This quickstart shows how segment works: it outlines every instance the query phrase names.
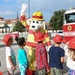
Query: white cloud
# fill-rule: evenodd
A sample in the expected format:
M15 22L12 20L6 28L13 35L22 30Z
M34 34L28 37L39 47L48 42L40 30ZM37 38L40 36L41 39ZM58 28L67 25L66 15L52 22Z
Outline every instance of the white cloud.
M0 15L12 15L17 14L15 12L11 11L0 11Z

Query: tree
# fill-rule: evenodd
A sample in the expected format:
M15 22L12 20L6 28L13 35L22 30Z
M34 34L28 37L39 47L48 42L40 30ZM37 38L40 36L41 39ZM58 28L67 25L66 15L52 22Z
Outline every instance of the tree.
M63 21L63 15L65 11L66 10L58 10L60 11L55 11L52 17L51 18L49 23L53 30L61 30L62 29Z
M15 24L14 29L13 27L13 31L23 32L23 31L25 28L21 22L19 21L18 20Z

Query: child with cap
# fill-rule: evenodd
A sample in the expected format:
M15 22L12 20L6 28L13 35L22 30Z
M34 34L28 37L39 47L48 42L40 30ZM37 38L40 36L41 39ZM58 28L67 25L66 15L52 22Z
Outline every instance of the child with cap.
M50 74L53 75L63 75L63 70L64 56L64 51L60 46L60 45L62 42L63 41L62 36L58 35L55 35L54 39L53 37L54 45L50 47L52 48L49 49L49 59L50 71L51 71Z
M46 73L48 73L50 69L49 68L47 58L47 53L45 47L43 43L44 39L44 34L43 34L39 31L33 35L35 35L35 38L34 38L36 42L38 42L38 45L37 43L35 53L36 59L36 70L35 75L46 75Z
M13 40L12 36L11 36L8 34L5 35L3 40L6 45L6 53L5 51L6 55L6 64L8 71L8 75L14 75L14 70L16 70L16 59L14 51L11 46L12 42L13 44Z
M67 57L67 67L69 68L68 75L75 75L75 38L71 39L70 42L69 40L67 44L68 50L66 51L65 49L65 54Z
M28 66L28 61L26 51L24 50L25 42L25 38L23 37L19 37L21 38L17 38L17 42L19 46L18 53L18 57L19 67L21 74L19 75L26 75L26 71Z

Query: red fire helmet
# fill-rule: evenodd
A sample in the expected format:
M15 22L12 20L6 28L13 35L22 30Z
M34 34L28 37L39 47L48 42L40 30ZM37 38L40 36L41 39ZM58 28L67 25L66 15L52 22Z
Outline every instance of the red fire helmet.
M62 42L65 44L67 43L65 42L67 42L64 38Z
M3 74L0 70L0 75L4 75Z
M55 37L53 39L54 42L62 42L63 41L62 36L58 35L55 35Z
M33 35L35 36L34 39L36 42L39 42L44 40L44 34L43 34L39 31Z
M7 44L9 40L12 36L11 36L8 34L5 35L3 40L5 44Z
M68 47L74 49L75 49L75 38L74 38L70 40L68 44Z

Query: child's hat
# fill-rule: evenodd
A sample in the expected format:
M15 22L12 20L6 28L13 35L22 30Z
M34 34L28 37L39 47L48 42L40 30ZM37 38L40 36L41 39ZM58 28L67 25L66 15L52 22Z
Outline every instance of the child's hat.
M75 38L74 38L70 40L68 44L68 47L74 49L75 49Z
M35 33L34 36L35 36L34 39L36 42L39 42L44 40L44 34L43 34L39 31Z
M53 39L54 42L62 42L63 41L62 36L56 34L54 38Z
M6 45L11 37L9 34L5 34L4 38L3 39L4 43L6 43Z
M67 42L64 38L62 42L65 44L67 43Z
M4 75L3 74L0 70L0 75Z

